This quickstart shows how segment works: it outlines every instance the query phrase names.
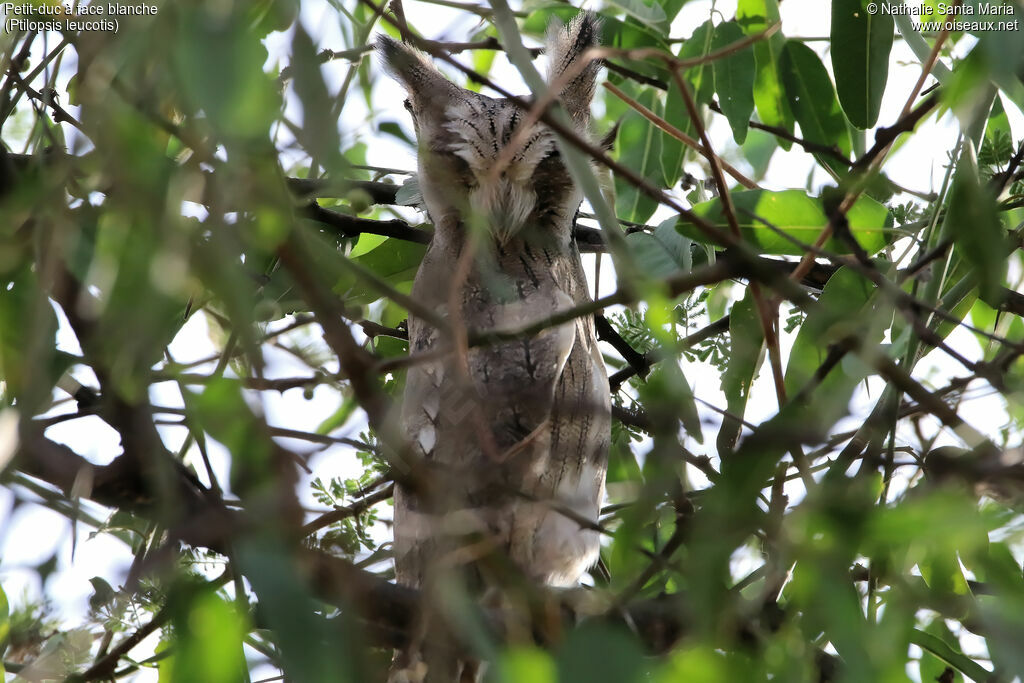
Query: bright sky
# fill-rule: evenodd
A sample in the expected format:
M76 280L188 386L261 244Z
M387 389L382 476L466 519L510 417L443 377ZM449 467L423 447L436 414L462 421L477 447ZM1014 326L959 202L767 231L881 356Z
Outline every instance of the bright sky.
M13 602L50 596L66 623L81 623L87 612L91 576L103 576L115 586L123 579L132 556L126 547L104 535L89 539L90 528L80 524L73 557L70 521L40 506L24 505L12 515L13 493L0 488L0 580ZM895 151L885 170L896 183L924 192L937 188L959 131L955 118L947 113L937 124L932 122ZM271 424L311 430L336 409L338 399L335 391L319 388L310 401L303 399L301 390L265 395L262 407ZM340 125L346 142L360 139L370 143L369 163L415 170L414 151L387 137L375 138L364 103L357 96L348 103ZM47 435L70 444L95 463L108 463L119 451L118 435L97 418L85 418L53 427ZM430 38L463 41L477 26L471 15L415 0L405 0L408 20ZM901 41L894 43L891 69L879 126L894 122L921 70L917 60ZM827 37L830 29L829 3L818 0L787 0L780 5L786 37ZM792 152L776 152L763 185L771 190L805 186L814 161L794 145ZM303 2L303 23L321 48L345 49L338 26L345 20L325 2ZM215 352L203 316L194 316L170 349L179 363L204 358ZM1007 416L997 395L965 402L959 414L982 431L996 436ZM411 134L411 125L401 104L405 93L376 69L379 79L374 94L379 120L399 121ZM312 459L311 464L321 478L353 476L360 468L348 448L335 447ZM685 373L697 395L716 406L725 406L716 369L686 363ZM769 373L761 371L746 418L754 424L775 413L776 406ZM685 37L709 16L710 0L692 0L673 24L672 37ZM714 117L710 131L713 144L741 169L750 169L735 153L730 130L723 117ZM269 350L268 377L308 375L306 367L284 352ZM918 376L936 376L936 384L964 370L933 352L919 368ZM292 37L277 33L266 40L270 55L268 66L283 65ZM962 329L952 334L951 344L973 359L981 354L972 334ZM181 397L171 384L154 387L153 402L166 406L181 406ZM349 63L335 60L322 68L331 89L337 90ZM499 55L493 76L501 83L522 83L516 71ZM58 566L44 588L32 568L56 555ZM176 452L186 435L182 427L161 428L168 446ZM1024 116L1005 100L1015 139L1024 135ZM873 380L869 392L857 396L858 406L869 406L880 393L881 382ZM222 449L212 448L215 470L226 480L226 457ZM65 351L80 351L64 324L59 339ZM601 295L612 289L611 262L605 259ZM735 1L723 0L716 7L726 19L735 15ZM703 441L713 447L718 420L707 422ZM292 120L301 120L300 109L293 97L290 101ZM292 441L287 444L301 452L310 452L309 443ZM104 519L103 510L87 502L83 508ZM95 378L83 371L77 379L95 387ZM816 190L827 180L819 173L813 177ZM783 338L783 358L787 356L792 337ZM687 169L697 177L705 176L699 165ZM700 453L708 450L692 441L688 445ZM21 489L18 496L31 501L35 497ZM828 43L810 42L820 53ZM58 412L73 410L73 404L65 403ZM417 223L424 218L407 213ZM3 138L10 144L10 129ZM831 72L830 58L823 61ZM593 258L586 259L592 270Z

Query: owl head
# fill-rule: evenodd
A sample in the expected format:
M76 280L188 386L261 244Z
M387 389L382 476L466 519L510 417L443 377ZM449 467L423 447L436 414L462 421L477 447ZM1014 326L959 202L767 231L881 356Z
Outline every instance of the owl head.
M500 245L527 230L540 231L559 241L569 241L572 220L582 198L560 158L553 133L542 123L526 123L527 112L509 99L488 97L459 87L442 75L427 56L410 46L379 35L376 48L387 70L404 86L409 96L405 104L413 118L418 145L418 177L423 199L439 240L475 225L485 226ZM559 100L580 133L586 135L599 63L585 56L587 49L596 45L600 25L594 14L581 13L565 27L556 21L548 30L546 52L549 61L548 84L560 88Z

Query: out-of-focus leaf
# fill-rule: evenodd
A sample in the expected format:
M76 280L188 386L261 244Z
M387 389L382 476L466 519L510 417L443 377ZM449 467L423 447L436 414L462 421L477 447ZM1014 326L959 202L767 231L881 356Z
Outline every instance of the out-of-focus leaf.
M353 671L358 669L359 635L351 632L339 633L340 619L329 622L319 615L320 605L314 600L302 578L302 572L283 543L268 537L247 539L237 544L236 561L259 599L260 613L270 628L274 629L280 649L283 668L288 678L299 683L315 683L321 681L347 681L368 680Z
M332 98L328 92L320 68L320 61L312 40L300 23L296 25L292 39L292 61L291 66L295 93L302 102L303 124L295 129L298 142L326 168L329 174L337 174L347 165L341 154L341 142L336 121L333 115Z
M985 53L976 47L965 58L958 62L948 84L941 90L942 102L951 108L963 124L967 125L982 113L981 108L987 105L987 98L983 96L983 92L992 87L989 78L990 70Z
M383 121L378 126L378 131L383 134L391 136L412 147L415 147L415 140L409 136L398 122L392 121Z
M753 45L756 67L756 74L753 95L759 118L764 124L781 128L791 133L794 129L794 118L784 91L780 68L780 58L786 41L780 30L765 40L761 40ZM739 0L737 10L737 21L746 35L756 35L781 20L777 0ZM790 149L792 142L780 138L777 143L786 150Z
M1022 570L1021 566L1005 542L990 542L984 550L973 557L965 554L964 559L965 566L973 572L978 581L1002 588L1015 588L1022 575Z
M793 344L786 367L785 380L787 395L793 398L814 375L829 353L829 346L850 335L857 335L867 345L881 343L883 331L892 317L891 307L879 312L869 305L875 288L872 283L852 269L842 268L830 277L815 305L808 314ZM843 414L857 384L864 379L864 375L849 375L843 366L835 366L811 395L813 419L820 420L820 429L827 429Z
M722 390L726 397L728 416L724 416L717 440L717 451L724 456L734 451L742 426L739 420L743 418L751 387L762 358L763 331L751 290L748 288L743 299L734 304L730 313L730 350L728 364L722 375Z
M556 666L550 654L538 648L514 647L503 652L495 666L498 680L507 682L518 681L528 681L532 683L558 683L558 678Z
M93 594L89 597L89 603L90 609L97 611L111 603L115 599L116 593L112 586L103 578L99 576L95 576L88 580L92 585L94 590Z
M963 683L963 677L959 672L955 672L952 678L941 679L949 666L945 661L933 654L928 650L924 650L919 662L920 679L922 683L926 682L943 680L949 683ZM923 632L928 635L938 639L944 643L956 642L955 636L950 632L943 619L936 616L929 621Z
M868 0L832 0L831 27L831 56L839 100L850 122L858 128L865 129L874 126L877 121L889 71L889 57L894 35L894 20L883 4L882 10L872 14L867 11Z
M617 629L595 622L588 622L571 632L557 653L558 679L561 683L631 683L646 680L644 655L634 637L626 629Z
M19 401L19 409L30 416L47 398L52 388L66 368L66 363L57 364L58 357L54 346L57 329L57 320L52 307L40 288L34 269L26 264L16 270L0 275L0 377L7 385L3 393L4 402Z
M1024 43L1021 39L1021 27L1024 23L1024 11L1019 4L1012 2L992 3L978 1L975 6L976 14L962 17L969 20L996 20L994 27L979 23L979 29L975 33L978 39L977 49L984 53L990 71L995 77L996 83L1002 86L1004 80L1015 79L1020 80L1024 64ZM1008 9L1009 13L995 15L990 13L989 8L997 5L1002 9Z
M261 69L267 58L267 50L244 20L211 12L202 5L180 11L180 40L176 43L174 56L179 85L193 107L204 112L224 141L251 140L265 137L280 106L280 101L269 76Z
M805 140L828 146L834 146L844 155L849 156L851 149L849 132L829 75L817 54L803 43L795 40L788 40L783 49L780 63L786 95Z
M673 420L678 419L683 425L690 437L701 443L703 439L700 421L691 387L678 364L671 363L657 365L641 387L640 396L645 407L649 412L664 415L671 415Z
M713 69L716 91L719 96L719 103L731 126L736 144L742 144L746 138L750 117L754 109L753 92L756 68L753 50L748 46L713 62ZM720 23L715 30L713 42L713 50L721 50L743 40L746 36L739 24L734 21Z
M299 0L258 0L249 4L248 10L250 21L256 34L263 37L274 31L285 31L294 22L299 10Z
M681 681L688 683L719 683L725 681L744 680L736 676L740 673L736 668L720 651L707 647L688 648L673 652L654 679L658 683L677 683Z
M475 50L473 53L473 67L474 71L485 76L489 75L497 54L496 50ZM468 79L466 86L467 89L479 92L481 86L472 79Z
M751 165L754 171L753 178L757 180L763 178L768 168L769 164L776 149L783 146L778 138L772 134L753 128L748 131L747 138L741 149L744 157Z
M199 396L183 391L187 411L196 426L207 432L215 439L223 444L232 453L231 470L232 489L240 495L247 496L271 484L271 462L270 443L265 434L258 429L256 419L243 399L240 382L226 378L218 378L207 385Z
M985 128L984 138L978 156L978 165L999 165L1007 162L1015 150L1012 140L1012 133L1007 115L1001 101L1001 98L997 96L994 100Z
M926 652L945 662L956 670L963 673L975 681L985 681L990 679L991 673L973 660L952 647L942 639L929 633L915 629L911 639L912 643L919 646Z
M171 656L161 661L161 679L174 683L192 683L200 680L215 683L233 683L241 679L244 671L245 660L242 648L242 639L248 630L243 616L238 613L234 606L212 593L205 593L197 596L191 601L187 613L181 615L177 639Z
M906 501L897 506L879 509L870 519L866 535L869 542L867 550L872 556L880 556L896 549L904 550L908 545L916 545L926 553L948 550L970 555L988 547L988 532L993 520L987 520L978 513L976 505L966 496L947 491L942 491Z
M990 303L999 301L1006 270L1006 260L1005 233L1002 227L992 194L980 179L972 145L964 145L950 191L945 225L950 235L954 237L960 250L973 268L979 283L981 298Z
M766 225L764 221L804 244L814 243L823 228L828 222L822 201L799 190L770 191L766 190L733 191L731 196L737 211L737 220L744 239L763 253L802 255L806 251ZM864 249L870 254L878 251L894 238L892 216L884 206L870 198L862 196L847 213L850 229ZM692 207L694 213L726 230L728 227L719 197ZM680 220L678 230L697 241L706 242L710 239L694 225ZM842 241L832 238L826 244L825 248L845 254L850 249Z
M344 425L357 409L358 405L354 398L350 397L345 397L342 401L341 405L329 416L322 421L317 427L315 431L318 434L328 434Z
M632 439L629 431L617 422L613 422L611 444L607 474L607 483L612 484L622 482L637 482L641 480L641 472L635 456L630 447Z
M967 595L969 591L967 581L963 574L958 558L954 552L936 552L927 554L925 558L918 561L918 566L922 577L929 587L938 594L947 595L952 594Z
M10 630L10 607L8 599L1 585L0 588L0 644L6 645ZM0 676L3 672L2 660L0 660ZM0 655L2 655L5 648L0 648Z

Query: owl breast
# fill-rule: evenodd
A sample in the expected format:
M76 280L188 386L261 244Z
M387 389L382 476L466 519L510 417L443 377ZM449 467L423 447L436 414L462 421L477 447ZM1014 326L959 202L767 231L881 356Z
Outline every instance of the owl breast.
M597 557L598 535L581 527L579 518L596 522L604 490L610 412L608 386L591 319L579 317L519 340L469 348L463 363L456 357L411 367L408 373L403 416L408 438L420 457L437 464L444 474L443 500L404 499L405 516L396 504L396 551L400 578L417 584L425 567L419 552L435 539L439 528L463 533L470 528L487 535L494 546L535 580L555 585L572 585ZM515 243L475 269L460 291L463 322L473 330L511 330L543 321L588 299L578 255ZM442 308L450 292L453 264L443 248L431 246L412 291ZM414 318L410 320L411 348L416 352L428 351L441 341L434 329ZM400 525L409 533L398 538Z

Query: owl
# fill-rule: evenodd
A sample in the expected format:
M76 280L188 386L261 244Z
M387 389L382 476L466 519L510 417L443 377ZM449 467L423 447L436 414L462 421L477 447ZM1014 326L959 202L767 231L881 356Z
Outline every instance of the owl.
M396 656L391 681L473 681L470 664L453 661L439 642L448 622L442 597L455 585L483 597L513 576L547 586L571 586L598 559L599 535L581 521L596 523L604 492L610 434L610 389L591 316L583 316L516 340L474 345L459 343L459 331L483 332L520 329L591 300L573 229L582 194L564 165L553 133L513 102L468 91L448 81L424 54L382 35L376 47L387 70L404 86L418 144L418 183L434 232L414 282L411 295L446 320L454 335L410 314L408 326L410 352L427 358L408 369L401 419L408 446L409 471L396 488L394 503L394 548L397 582L420 589L427 603L416 644ZM587 136L598 65L584 55L596 42L600 26L593 15L582 14L565 26L553 24L547 35L548 83L560 87L559 100L579 135Z

